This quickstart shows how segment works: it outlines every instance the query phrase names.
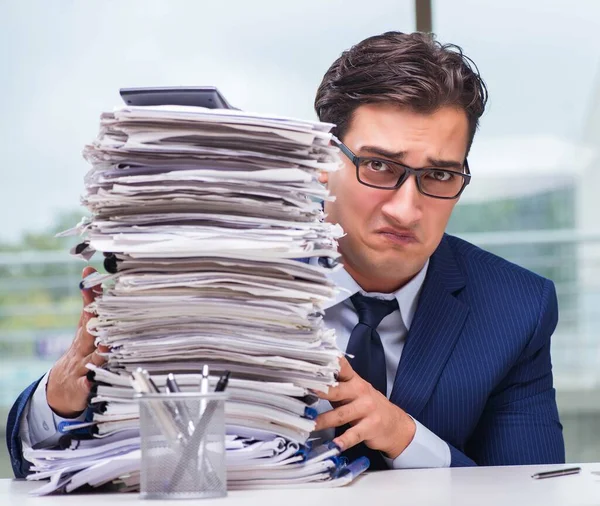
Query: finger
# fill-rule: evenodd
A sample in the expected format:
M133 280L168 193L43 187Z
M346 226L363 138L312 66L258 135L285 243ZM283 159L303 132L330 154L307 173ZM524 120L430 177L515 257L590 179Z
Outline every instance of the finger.
M95 295L91 288L83 288L85 289L81 289L81 293L83 301L83 306L84 308L94 301L95 299Z
M77 327L79 328L85 325L86 316L89 313L84 310L82 310L80 314L80 318ZM83 306L85 309L86 304L86 300L84 296L82 291Z
M332 428L339 427L356 420L360 418L364 415L361 410L359 402L356 400L321 414L317 416L315 430L317 431Z
M88 404L88 400L91 389L91 384L85 375L79 377L69 385L68 398L68 404L62 409L51 407L55 413L64 418L74 418L82 414Z
M91 383L84 374L76 380L76 395L78 400L76 404L77 409L84 411L88 403L88 397L90 393L91 389Z
M84 278L95 272L97 272L95 268L91 266L85 266L82 272L82 278Z
M345 405L351 402L353 402L353 400L345 400L343 401L330 401L330 402L334 409L335 408Z
M340 370L337 376L339 382L350 381L356 374L347 359L343 355L339 360L340 366Z
M102 366L106 361L106 359L100 355L95 351L94 351L83 358L79 364L78 373L79 376L85 376L89 370L86 365L90 363L98 367Z
M346 403L357 398L359 394L358 390L355 386L355 382L342 381L336 386L330 386L327 393L322 392L318 392L318 396L323 399L333 402L340 403Z
M333 442L339 446L342 451L344 451L368 439L369 422L365 419L348 429L341 435L334 439Z
M83 357L88 355L95 351L96 348L95 343L95 337L90 334L87 330L85 324L78 328L75 339L75 346L79 355Z
M85 306L93 301L93 296L91 292L91 289L81 289L84 306L85 308ZM93 267L89 266L87 266L83 269L82 274L82 279L86 278L88 276L96 271Z
M102 293L102 289L100 283L99 285L95 285L89 288L81 289L84 307L86 306L95 300L96 296ZM84 278L97 271L92 267L88 266L83 269L82 278Z
M85 329L87 329L88 322L97 315L88 311L84 310L82 310L80 319L79 326Z
M102 365L106 362L106 358L102 356L97 352L99 351L95 351L89 355L86 364L91 363L98 367Z

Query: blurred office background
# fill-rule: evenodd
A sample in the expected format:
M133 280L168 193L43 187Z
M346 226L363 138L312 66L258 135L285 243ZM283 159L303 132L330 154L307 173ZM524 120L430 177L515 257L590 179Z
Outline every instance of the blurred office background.
M84 263L68 257L69 240L56 240L52 234L75 224L83 214L77 204L87 166L81 155L82 147L95 136L100 112L119 104L118 88L130 86L217 85L231 103L243 109L314 119L312 101L322 75L340 52L366 37L389 30L433 30L441 41L458 43L477 64L488 85L491 97L470 157L473 179L452 219L450 231L556 281L562 316L553 341L554 372L569 461L600 461L600 317L596 309L600 299L600 163L600 40L600 3L596 0L371 0L305 0L298 2L225 0L220 2L132 0L128 2L57 0L0 0L0 155L0 432L4 435L7 412L21 390L46 371L72 340L81 305L77 284ZM0 477L11 476L4 443L0 447Z

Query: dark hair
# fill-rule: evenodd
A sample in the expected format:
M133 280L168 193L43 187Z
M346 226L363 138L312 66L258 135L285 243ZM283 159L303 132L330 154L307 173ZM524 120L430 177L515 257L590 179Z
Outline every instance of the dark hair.
M386 32L366 39L347 50L328 69L318 89L315 101L315 110L321 121L337 124L333 131L340 139L346 132L355 109L362 104L388 102L407 107L417 112L430 113L443 106L457 106L466 112L469 125L469 137L467 153L471 146L479 120L484 111L487 100L487 89L474 62L463 53L461 48L452 44L440 44L433 34L417 33Z

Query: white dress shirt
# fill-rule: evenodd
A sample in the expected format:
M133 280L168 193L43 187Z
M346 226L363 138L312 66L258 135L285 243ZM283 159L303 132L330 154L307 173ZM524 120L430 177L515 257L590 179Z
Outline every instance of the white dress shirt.
M395 311L383 318L377 329L383 345L386 363L387 393L388 399L392 391L397 369L403 350L405 339L415 314L420 293L427 271L429 262L427 262L421 271L407 284L392 294L372 293L364 292L344 268L332 272L329 277L341 289L337 296L325 306L325 322L327 326L335 329L338 347L343 350L347 349L350 336L359 319L350 297L358 292L368 296L390 300L396 298L400 311ZM415 420L416 430L413 440L405 450L394 460L383 457L391 468L420 468L449 467L451 462L450 449L444 441L424 426ZM320 439L334 439L334 428L314 434ZM330 402L320 401L317 407L320 414L331 409Z
M83 421L85 417L85 412L73 419L65 419L54 413L47 402L46 392L46 388L49 372L47 372L38 385L33 395L25 408L19 429L19 434L23 443L24 447L47 448L57 445L60 438L63 434L58 431L59 423L63 421Z
M358 316L349 298L359 291L365 295L389 299L396 298L400 311L394 311L383 319L377 328L383 345L386 362L387 388L388 398L391 393L397 369L403 349L405 339L415 314L419 295L425 278L428 266L428 261L421 271L408 283L393 294L365 293L343 267L332 272L329 276L341 289L337 296L325 306L325 322L327 326L335 329L339 348L346 350L351 332L358 322ZM55 414L48 405L46 395L47 373L40 383L28 404L20 426L20 436L26 446L45 447L56 445L61 435L58 431L58 424L65 419ZM449 467L451 460L450 449L445 442L424 426L415 420L416 432L412 441L406 449L394 460L383 457L391 468L420 468ZM333 439L335 430L331 430L313 434L318 438ZM328 401L320 401L317 408L320 413L332 409ZM83 414L75 420L83 420Z

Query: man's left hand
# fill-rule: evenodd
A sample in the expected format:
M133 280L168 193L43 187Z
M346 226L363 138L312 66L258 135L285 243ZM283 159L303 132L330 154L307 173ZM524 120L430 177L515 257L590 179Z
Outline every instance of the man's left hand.
M352 426L333 441L343 450L350 448L364 441L369 448L383 452L389 458L393 459L400 455L413 439L416 430L416 426L413 419L400 408L392 403L369 383L360 377L352 368L346 358L342 357L340 361L341 367L338 377L338 386L330 387L327 394L319 393L319 397L330 401L334 409L319 415L316 420L316 431L350 424Z

